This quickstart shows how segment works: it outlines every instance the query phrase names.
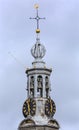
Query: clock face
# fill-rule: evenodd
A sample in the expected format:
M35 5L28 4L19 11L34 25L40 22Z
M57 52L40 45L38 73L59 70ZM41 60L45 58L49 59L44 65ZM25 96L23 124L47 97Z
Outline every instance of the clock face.
M24 117L27 117L29 115L34 116L36 111L36 101L33 99L28 99L24 102L23 106L23 110L22 110Z
M30 102L30 112L31 116L34 116L36 111L36 104L35 100L31 99Z
M50 99L47 99L45 105L45 113L48 117L52 117L55 113L56 111L56 107L54 101Z
M28 116L30 111L29 104L29 100L26 100L23 105L23 113L24 117L27 117Z

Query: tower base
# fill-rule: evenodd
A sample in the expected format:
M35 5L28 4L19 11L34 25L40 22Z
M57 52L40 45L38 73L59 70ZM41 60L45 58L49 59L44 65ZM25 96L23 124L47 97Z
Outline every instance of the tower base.
M30 119L24 119L20 124L18 128L18 130L59 130L60 127L58 123L55 119L49 120L50 121L46 124L44 124L38 123L40 124L35 124L34 120Z
M42 126L38 125L40 126L36 125L32 125L34 126L29 126L19 127L18 130L59 130L59 128L56 128L51 126L45 125Z

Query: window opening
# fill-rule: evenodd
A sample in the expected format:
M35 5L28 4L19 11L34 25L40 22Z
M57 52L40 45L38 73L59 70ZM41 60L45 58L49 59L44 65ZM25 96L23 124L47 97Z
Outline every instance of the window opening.
M37 79L37 92L39 97L42 97L43 93L43 80L42 76L38 76Z

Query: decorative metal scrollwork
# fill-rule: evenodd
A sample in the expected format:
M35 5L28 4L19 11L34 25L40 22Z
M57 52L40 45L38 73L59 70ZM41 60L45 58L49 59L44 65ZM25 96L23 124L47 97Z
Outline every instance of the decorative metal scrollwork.
M38 43L37 43L32 47L31 52L32 56L36 59L38 58L42 59L44 56L46 51L44 46L42 44Z

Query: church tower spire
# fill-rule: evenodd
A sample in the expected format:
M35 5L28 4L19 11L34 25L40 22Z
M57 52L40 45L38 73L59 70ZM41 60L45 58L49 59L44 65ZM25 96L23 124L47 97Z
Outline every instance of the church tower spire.
M39 24L39 20L44 19L46 18L40 18L38 14L38 6L37 4L35 5L36 11L36 17L34 18L29 18L31 19L35 19L37 22L36 34L37 34L36 42L33 46L31 50L31 53L35 60L32 63L32 68L26 70L27 80L27 98L24 103L23 106L22 111L25 118L20 124L18 128L18 130L41 130L39 129L46 130L59 130L59 125L57 121L53 118L56 111L56 106L53 100L51 99L50 94L51 87L50 84L50 77L52 70L52 69L46 67L46 65L42 58L44 57L46 50L44 46L40 43L39 32L40 34Z

